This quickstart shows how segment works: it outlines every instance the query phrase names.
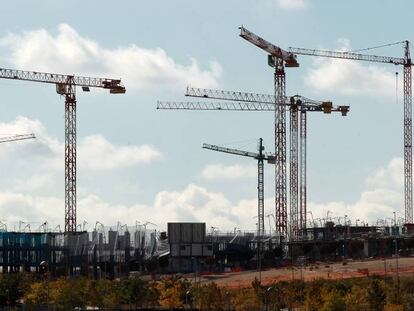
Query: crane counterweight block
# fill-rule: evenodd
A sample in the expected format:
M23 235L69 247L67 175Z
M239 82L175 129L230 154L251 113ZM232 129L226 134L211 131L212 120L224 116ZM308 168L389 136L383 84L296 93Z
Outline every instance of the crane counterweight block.
M323 112L326 114L330 114L332 111L332 106L333 108L332 102L328 101L322 103Z

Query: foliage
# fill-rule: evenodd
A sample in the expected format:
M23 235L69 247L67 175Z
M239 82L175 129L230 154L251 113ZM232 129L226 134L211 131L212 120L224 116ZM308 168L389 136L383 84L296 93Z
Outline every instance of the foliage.
M88 307L111 309L129 309L150 308L154 307L167 309L182 308L195 308L199 310L213 311L218 310L275 310L334 311L374 311L382 310L389 311L414 310L414 277L410 276L390 277L378 277L357 278L345 280L331 280L321 279L305 282L299 280L289 281L281 281L271 284L261 284L257 279L253 280L251 287L234 289L219 287L216 283L198 284L193 284L186 279L178 276L174 276L163 278L159 281L146 281L138 277L133 277L121 280L91 280L84 278L53 278L45 275L37 279L17 273L0 275L0 300L1 306L5 306L9 302L11 306L23 301L27 310L44 309L63 310L84 309Z
M196 286L191 289L192 295L192 299L193 299L191 304L195 307L200 310L206 310L210 311L222 310L226 307L228 307L228 303L226 303L225 299L229 299L229 293L223 293L221 288L214 283L211 283L206 285L200 286Z
M187 280L177 277L173 276L171 277L165 278L156 284L156 287L159 293L158 301L161 307L172 308L180 308L184 307L185 301L186 292L188 291L189 287L189 283Z
M384 308L386 297L386 293L385 293L383 281L376 277L375 277L371 279L371 283L369 288L368 291L368 300L370 307L372 311L379 311L384 310Z
M20 274L2 274L0 277L0 306L14 305L22 298L25 284L25 280L24 275Z
M368 292L365 288L358 286L353 286L351 292L349 293L345 296L346 310L348 311L352 311L369 310L370 306L368 302Z
M255 291L250 289L239 289L239 290L235 292L232 302L233 306L236 311L248 311L263 310L263 304L261 300L257 295Z
M324 297L324 302L322 308L319 310L324 311L346 311L346 304L345 299L343 295L340 291L336 290L332 290L332 291L326 293Z

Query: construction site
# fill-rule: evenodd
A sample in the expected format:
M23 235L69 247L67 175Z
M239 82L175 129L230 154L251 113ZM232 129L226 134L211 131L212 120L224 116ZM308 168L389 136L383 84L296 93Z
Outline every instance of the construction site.
M0 79L9 79L19 83L24 81L51 84L55 84L57 93L64 97L65 145L64 157L65 171L65 193L64 228L51 230L45 223L36 230L31 230L30 225L21 226L17 229L9 230L6 223L0 223L0 269L2 273L23 272L47 272L57 276L70 275L81 275L93 278L119 278L135 273L151 275L177 273L221 273L248 270L260 271L272 268L309 265L316 262L396 258L412 256L414 251L412 140L412 88L410 46L408 41L404 43L403 57L392 57L346 52L297 48L283 49L240 26L240 37L267 54L267 64L274 69L274 94L267 94L188 87L184 96L195 98L199 101L158 101L156 108L160 110L186 110L209 111L270 112L274 114L274 152L265 152L262 138L258 139L258 150L243 150L208 144L202 144L203 149L254 159L257 163L257 209L254 213L257 231L248 232L236 227L232 232L223 232L214 227L207 227L208 219L202 222L167 222L168 231L148 228L153 223L119 224L113 227L97 222L93 230L89 232L84 230L77 219L77 153L76 90L79 86L86 93L92 88L108 89L111 94L123 94L127 91L120 79L112 79L8 69L0 68ZM314 218L307 205L307 167L312 164L307 162L307 127L308 113L338 114L345 118L351 110L349 105L336 105L332 101L309 99L303 95L286 95L286 70L299 68L299 56L309 56L388 64L403 67L404 110L403 114L404 154L404 217L385 215L374 224L358 219L351 219L340 211L328 212L325 218ZM266 162L275 173L274 206L266 208L272 213L265 214L264 171ZM36 132L3 137L0 142L8 144L18 140L35 139Z

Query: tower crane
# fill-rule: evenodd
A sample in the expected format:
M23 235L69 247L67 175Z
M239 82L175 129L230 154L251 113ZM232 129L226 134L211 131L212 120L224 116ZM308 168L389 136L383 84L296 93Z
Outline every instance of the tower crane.
M404 119L403 124L404 146L404 193L405 215L405 223L413 223L413 181L412 152L412 79L411 68L413 64L410 55L410 45L409 41L404 41L404 57L402 58L397 57L381 56L348 52L332 51L290 47L288 52L294 57L294 55L303 55L342 59L384 63L403 66L404 74L403 82L404 84Z
M21 134L10 136L0 137L0 143L10 142L15 141L31 139L34 139L35 137L36 136L32 133L30 134Z
M299 67L296 57L293 53L284 50L279 47L274 45L253 33L242 26L240 29L240 36L249 42L270 54L268 58L268 64L275 68L274 78L275 92L275 105L274 109L275 115L275 201L275 207L276 229L282 237L287 237L288 233L287 208L287 167L286 160L287 156L286 152L286 110L284 105L286 94L286 82L285 67Z
M273 155L268 155L264 153L263 139L259 137L258 149L258 153L235 149L217 146L218 145L203 144L203 148L207 149L236 155L248 157L258 160L258 187L257 185L258 193L258 212L257 216L258 218L257 235L259 238L264 236L265 229L264 228L264 161L274 164L274 159L275 159Z
M120 94L125 93L126 89L122 84L120 79L96 78L92 77L69 75L10 69L0 68L0 79L8 79L44 83L55 84L57 93L65 97L65 232L76 232L76 170L77 166L76 160L77 156L76 147L76 88L78 86L82 87L82 90L88 92L91 87L98 88L109 89L111 94Z
M274 111L275 107L275 95L240 92L193 88L187 87L186 96L208 99L221 99L225 102L168 102L158 101L157 105L157 109L194 110L211 110L234 111ZM349 106L333 106L331 102L316 101L298 95L290 97L285 97L284 109L297 112L300 111L300 160L299 165L300 171L299 204L300 202L299 213L297 206L292 205L291 214L291 227L292 235L298 236L302 232L306 225L306 129L307 121L306 112L311 111L321 111L325 113L339 112L345 117L349 111ZM291 165L291 174L294 178L290 181L297 184L297 165ZM298 191L291 193L291 200L295 195L297 203ZM291 153L299 153L297 148L291 149ZM296 159L299 157L294 155L290 157ZM290 128L297 133L297 128ZM297 190L297 186L292 188Z
M307 111L322 111L325 113L331 113L332 109L332 102L328 101L316 101L297 95L289 98L285 98L285 104L290 112L290 165L289 169L290 177L290 212L289 231L291 239L300 238L306 225L306 197L306 133ZM208 99L219 99L229 101L238 101L244 104L247 103L256 105L261 104L268 104L274 107L276 99L275 95L228 91L187 87L186 96ZM349 106L337 106L334 110L346 116L349 110ZM297 119L300 112L300 120ZM300 144L297 140L300 139Z

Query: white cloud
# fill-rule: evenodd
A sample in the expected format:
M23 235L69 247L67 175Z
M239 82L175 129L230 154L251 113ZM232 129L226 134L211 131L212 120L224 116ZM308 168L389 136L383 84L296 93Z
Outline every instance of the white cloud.
M161 153L156 149L150 145L132 146L115 146L108 141L101 135L91 135L82 139L79 149L80 165L86 168L93 169L111 169L128 167L146 163L148 163L161 157Z
M118 146L111 143L103 136L98 134L84 137L81 138L78 146L78 159L80 167L88 169L116 169L134 166L151 162L160 158L161 154L157 149L149 145ZM25 156L26 158L34 156L42 160L45 167L56 169L60 169L63 167L64 155L64 143L59 141L50 135L40 121L29 119L25 117L19 116L13 121L8 123L0 123L0 134L5 133L35 133L36 139L28 143L20 144L12 143L4 144L5 148L1 148L0 152L0 156L8 157L13 159Z
M136 220L141 222L150 221L157 224L160 229L165 229L168 221L195 221L206 222L208 226L215 226L224 231L238 227L244 230L255 230L255 219L257 208L257 199L247 200L242 200L236 203L232 203L221 193L212 192L202 187L191 184L181 191L161 191L155 197L153 204L149 205L142 204L126 205L108 203L98 196L91 194L78 199L78 225L85 220L90 224L100 221L106 225L115 225L119 221L124 224L134 225ZM53 197L26 195L15 192L0 192L0 208L3 212L0 220L5 221L10 225L22 221L40 224L47 220L52 228L58 224L63 225L64 209L64 200Z
M55 138L49 135L45 127L40 121L21 116L17 116L15 120L10 122L4 122L0 123L0 136L11 136L17 134L25 134L34 133L37 138L30 140L10 142L2 144L0 151L0 157L2 164L9 162L18 167L22 167L22 169L29 167L54 167L58 165L57 161L57 155L61 156L59 163L62 163L63 159L63 145Z
M393 211L397 212L398 217L404 217L403 179L402 158L393 158L387 166L378 170L371 176L366 179L367 188L361 194L359 199L355 203L335 202L331 202L320 204L310 202L307 210L312 211L314 218L325 218L329 210L330 216L341 217L347 216L354 221L358 219L368 222L370 224L376 224L377 220L389 218L393 216Z
M276 0L277 5L282 8L285 9L301 9L306 8L309 4L309 0Z
M386 65L375 65L365 62L339 59L319 58L314 58L312 68L308 70L304 80L307 85L315 90L320 92L333 91L347 95L363 94L367 94L371 96L379 97L383 96L390 97L395 96L395 73L394 68ZM350 45L349 40L345 39L338 40L340 46L339 51L343 51L350 50Z
M59 199L55 197L48 197L34 196L13 192L0 192L0 208L2 212L1 220L9 224L16 223L20 221L31 223L33 225L40 224L47 220L49 223L54 224L60 222L64 222L60 218L64 213L63 199Z
M391 160L386 167L378 170L373 176L369 176L366 181L367 185L371 188L382 188L393 189L397 191L402 191L404 182L403 175L403 159L398 157Z
M254 231L257 220L257 198L244 199L234 202L230 201L223 193L210 191L198 185L191 184L181 190L175 191L161 191L156 194L151 204L113 204L94 194L87 194L78 198L78 224L85 220L90 224L100 221L107 225L116 225L117 221L131 225L137 220L142 222L149 221L156 223L160 229L166 229L166 223L170 221L197 222L206 222L208 227L212 226L218 227L223 231L231 231L234 227ZM328 212L331 217L342 217L346 215L354 224L357 219L376 225L377 220L392 217L394 211L397 211L397 217L403 217L403 195L399 186L393 188L394 182L389 176L398 180L400 169L399 165L400 159L393 159L387 167L379 170L367 179L367 189L362 192L359 199L354 203L336 202L330 202L319 204L310 202L307 209L312 212L314 219L325 218ZM48 220L51 226L63 223L63 199L53 197L23 194L16 192L0 192L0 208L2 212L2 220L6 220L10 223L27 220L40 222ZM268 198L265 203L266 214L274 212L274 198ZM264 224L268 229L268 219ZM271 225L274 229L273 219Z
M203 169L201 174L203 178L210 181L223 180L233 180L243 178L248 178L253 177L257 175L257 167L250 165L232 165L228 166L221 164L212 164L208 165Z
M27 70L41 71L83 75L107 76L111 78L121 78L128 89L158 88L162 86L171 88L182 87L189 84L197 85L201 87L215 87L222 72L222 67L217 61L211 61L209 69L203 70L196 59L190 57L190 63L186 65L178 63L161 48L150 49L133 44L113 49L104 48L90 38L83 37L67 24L60 24L56 36L43 29L10 34L0 40L0 45L11 50L11 55L8 60L13 66Z
M50 174L44 174L40 175L34 175L24 179L19 179L15 180L15 182L14 189L18 192L31 192L43 190L47 189L52 187L54 183L54 178L55 177Z

